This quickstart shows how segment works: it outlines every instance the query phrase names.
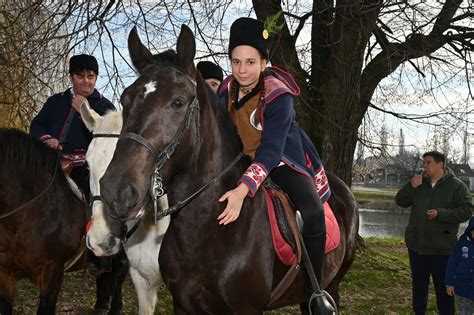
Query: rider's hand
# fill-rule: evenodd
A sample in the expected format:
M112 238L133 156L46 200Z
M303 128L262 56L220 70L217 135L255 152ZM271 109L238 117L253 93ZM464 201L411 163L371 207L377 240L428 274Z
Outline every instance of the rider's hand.
M81 106L84 104L89 105L87 100L84 96L75 94L73 97L71 106L72 105L76 111L80 113Z
M241 209L243 202L249 191L248 187L245 184L241 183L238 187L225 193L224 195L220 197L219 202L223 202L227 199L227 205L223 212L218 216L219 224L226 225L234 221L239 217Z
M44 143L48 145L50 147L56 150L62 150L62 146L59 144L59 140L54 138L50 138L50 139L44 141Z

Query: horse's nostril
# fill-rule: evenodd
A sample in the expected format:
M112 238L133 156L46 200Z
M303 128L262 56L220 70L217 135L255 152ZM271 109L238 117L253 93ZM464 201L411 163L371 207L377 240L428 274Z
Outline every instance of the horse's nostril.
M112 251L118 244L117 240L116 239L116 238L111 235L109 238L109 240L106 248L107 250L107 252L112 252Z

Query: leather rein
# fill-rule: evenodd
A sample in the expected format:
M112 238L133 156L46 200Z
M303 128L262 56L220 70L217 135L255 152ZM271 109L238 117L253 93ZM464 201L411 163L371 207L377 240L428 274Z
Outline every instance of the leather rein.
M27 202L12 210L4 214L0 215L0 220L3 220L22 210L33 203L45 194L49 189L52 185L56 177L59 161L61 155L60 151L58 151L54 170L53 175L50 181L46 187L37 195L31 199Z

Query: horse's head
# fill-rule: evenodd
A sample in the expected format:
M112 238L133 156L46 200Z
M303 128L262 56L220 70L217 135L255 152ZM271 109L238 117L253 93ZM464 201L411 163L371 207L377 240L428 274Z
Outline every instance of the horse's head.
M121 221L112 219L105 210L104 205L100 198L100 187L99 180L105 172L112 158L122 126L122 116L121 112L110 112L102 117L88 106L81 106L81 117L86 126L93 134L93 139L88 148L86 158L89 167L90 185L91 194L93 195L92 216L92 224L86 236L86 244L89 249L93 251L96 256L111 255L117 253L120 248L121 228L122 225Z
M130 33L128 42L131 59L139 74L138 79L124 91L121 97L124 123L114 156L105 174L101 180L101 194L112 216L123 220L135 217L138 212L150 199L150 187L151 179L157 165L165 183L170 174L182 168L176 161L176 157L189 158L193 155L192 146L185 145L197 137L190 127L198 109L196 78L196 72L193 61L195 53L195 42L193 34L187 26L183 25L177 43L176 52L170 51L154 56L141 42L135 28Z

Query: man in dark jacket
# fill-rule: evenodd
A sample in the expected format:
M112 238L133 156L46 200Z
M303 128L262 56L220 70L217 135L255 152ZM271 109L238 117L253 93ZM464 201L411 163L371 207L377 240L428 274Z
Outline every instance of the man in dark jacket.
M427 306L429 283L431 275L435 288L437 305L440 314L454 314L454 299L446 293L445 282L445 272L450 254L456 243L459 224L469 219L472 215L472 209L471 196L465 184L455 176L453 172L445 167L445 158L442 153L434 151L423 154L423 165L425 176L416 175L396 194L396 203L402 207L412 206L409 221L405 234L405 241L408 249L412 279L412 303L415 314L425 314Z
M98 73L98 64L96 58L89 55L82 54L74 56L70 59L69 75L72 85L72 87L61 93L56 94L48 98L40 111L32 121L30 128L30 134L54 149L60 150L66 158L73 160L74 166L70 176L77 184L81 189L86 197L89 198L89 186L87 166L85 164L85 153L93 137L82 121L80 115L80 107L84 104L89 104L95 111L101 115L110 110L115 110L114 106L108 99L104 97L95 89Z

